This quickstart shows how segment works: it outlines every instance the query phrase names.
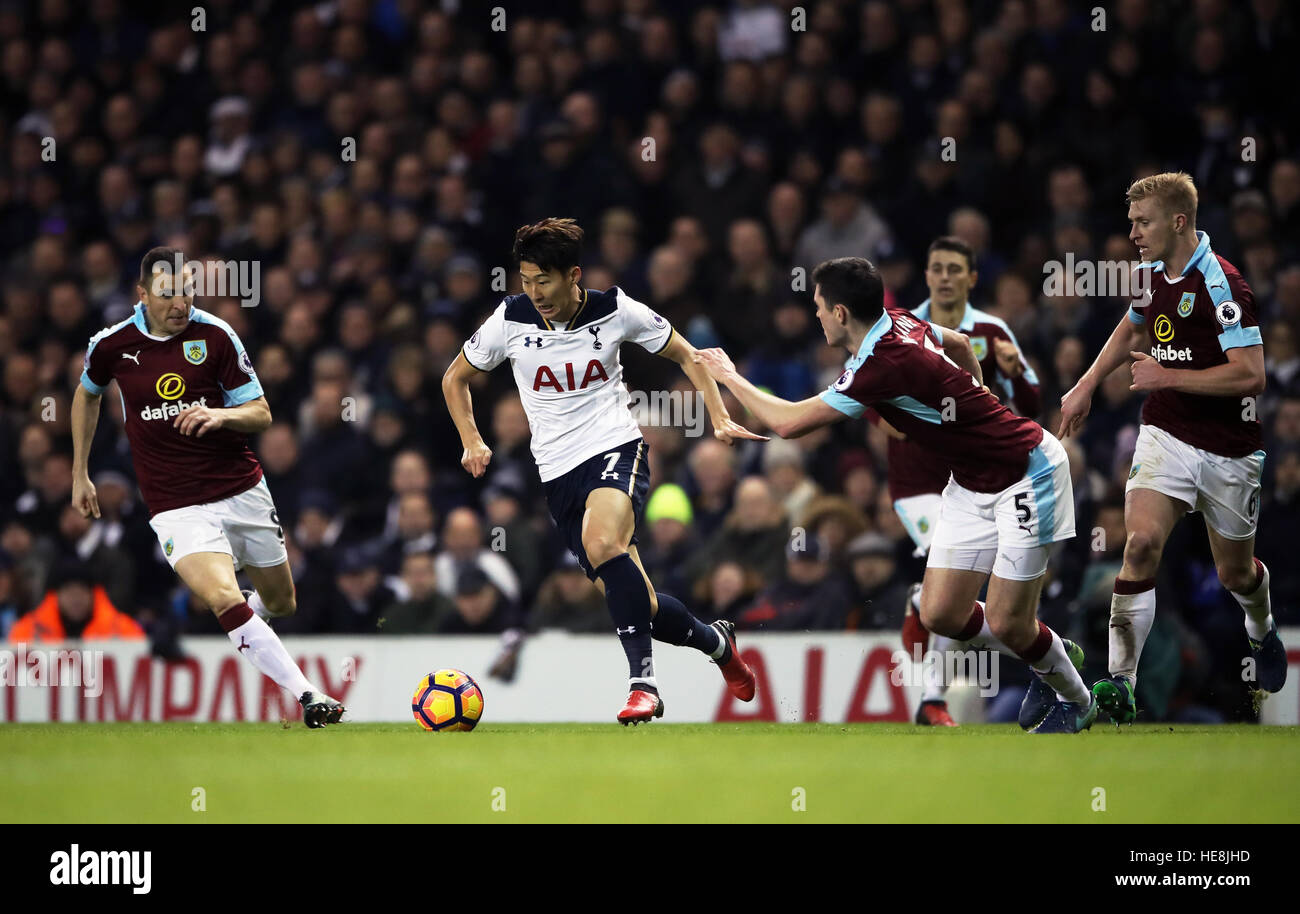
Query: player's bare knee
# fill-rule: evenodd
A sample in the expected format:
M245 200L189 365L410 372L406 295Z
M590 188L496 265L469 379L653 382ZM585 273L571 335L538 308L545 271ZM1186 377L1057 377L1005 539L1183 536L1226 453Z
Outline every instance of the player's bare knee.
M283 596L276 595L270 599L263 597L267 610L273 617L284 617L291 616L297 612L296 593L291 592Z
M1253 562L1242 565L1223 565L1216 568L1220 582L1229 591L1240 594L1246 594L1252 591L1257 583L1257 574Z
M922 623L928 631L946 637L955 637L963 628L969 617L969 612L965 618L960 618L961 614L953 611L953 608L926 601L923 594L919 615Z
M1036 620L1032 618L1011 617L999 618L987 617L990 631L1003 644L1014 651L1022 651L1030 646L1037 636L1038 628Z
M617 541L614 537L602 534L595 534L583 539L583 546L591 566L595 568L627 551L625 546Z
M1124 564L1137 571L1144 577L1152 576L1156 571L1164 544L1159 535L1153 531L1142 529L1130 530L1127 535L1124 553Z

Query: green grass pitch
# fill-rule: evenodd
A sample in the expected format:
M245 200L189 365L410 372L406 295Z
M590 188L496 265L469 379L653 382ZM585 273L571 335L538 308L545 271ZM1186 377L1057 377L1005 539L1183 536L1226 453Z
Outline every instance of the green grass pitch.
M286 729L277 724L196 724L4 725L0 730L0 822L658 822L1300 822L1300 729L1279 727L1143 725L1119 729L1100 724L1081 736L1030 736L1011 725L934 730L902 725L651 724L632 729L609 725L482 725L472 733L426 734L413 724L350 724L309 732L299 722ZM201 788L204 811L195 811L197 788Z

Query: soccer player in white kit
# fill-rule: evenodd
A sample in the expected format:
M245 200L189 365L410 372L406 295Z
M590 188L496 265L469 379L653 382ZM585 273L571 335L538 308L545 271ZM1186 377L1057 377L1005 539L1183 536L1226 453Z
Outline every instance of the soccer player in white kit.
M1155 576L1165 542L1182 514L1202 512L1219 578L1243 609L1255 683L1268 693L1281 690L1287 675L1286 657L1270 609L1268 569L1253 555L1264 454L1255 400L1266 384L1262 339L1251 289L1235 267L1211 249L1209 235L1196 230L1197 191L1190 176L1181 172L1152 175L1135 181L1128 190L1130 238L1137 245L1150 289L1134 302L1091 367L1061 401L1061 437L1078 430L1090 409L1092 394L1104 379L1131 358L1132 390L1149 393L1127 486L1125 506L1126 541L1122 568L1115 582L1110 621L1109 675L1092 686L1101 708L1118 724L1136 719L1135 688L1139 658L1155 615Z
M602 590L629 664L629 696L616 719L625 726L663 716L664 707L653 672L652 639L697 648L717 663L732 694L744 702L754 698L755 678L736 648L732 623L721 619L708 626L694 617L677 598L655 590L639 561L634 530L648 490L647 446L630 411L618 347L628 341L678 363L704 398L718 439L728 443L741 438L765 440L730 419L715 383L693 359L695 350L664 318L615 287L603 293L580 287L582 230L573 219L549 219L518 229L512 253L520 268L524 294L508 296L465 345L444 376L442 391L465 448L461 464L475 477L483 476L493 455L474 423L469 378L510 361L532 433L531 446L554 520L567 545L591 580Z

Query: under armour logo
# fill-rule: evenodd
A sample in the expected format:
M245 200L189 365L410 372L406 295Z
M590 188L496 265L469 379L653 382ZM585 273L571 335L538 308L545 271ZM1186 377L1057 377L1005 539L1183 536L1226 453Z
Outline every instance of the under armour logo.
M542 348L543 341L543 337L534 338L526 336L524 339L525 348L535 345L539 348Z
M140 351L133 355L126 353L121 353L121 357L125 359L130 359L134 362L139 366L139 357Z
M246 649L251 647L251 645L247 644L244 636L241 635L241 642L237 649L237 652L241 652Z
M630 635L635 633L635 626L630 626L625 629L620 628L616 628L616 633L620 635L624 635L625 634Z
M588 331L593 335L594 341L594 349L599 350L602 348L603 344L598 339L599 327L593 326L588 328Z

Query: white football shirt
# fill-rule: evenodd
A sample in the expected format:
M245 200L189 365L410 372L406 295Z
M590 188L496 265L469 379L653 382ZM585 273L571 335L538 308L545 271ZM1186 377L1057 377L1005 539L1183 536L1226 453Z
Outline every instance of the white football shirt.
M509 358L531 430L531 448L543 483L557 478L597 454L640 437L641 432L629 408L629 394L623 382L619 348L623 342L634 342L654 354L666 349L674 332L668 321L615 286L606 292L583 290L584 302L572 320L561 330L540 315L526 294L508 296L463 347L464 358L478 370L490 371Z

